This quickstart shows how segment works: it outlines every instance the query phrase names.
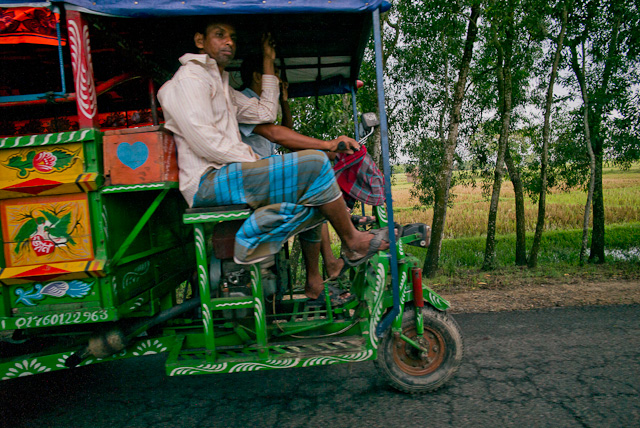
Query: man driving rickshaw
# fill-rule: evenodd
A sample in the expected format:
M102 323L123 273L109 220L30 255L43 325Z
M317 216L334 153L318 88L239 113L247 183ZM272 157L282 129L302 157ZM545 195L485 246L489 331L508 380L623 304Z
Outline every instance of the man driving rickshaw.
M353 226L327 157L320 152L308 150L260 159L249 146L242 142L238 129L238 121L245 123L269 123L276 120L278 101L278 80L275 74L275 49L270 35L263 38L263 73L261 98L249 98L229 87L226 69L236 53L236 33L233 25L219 20L210 22L202 32L195 32L194 41L201 54L187 54L180 58L182 65L174 77L161 88L158 94L166 119L166 127L175 134L180 168L180 190L191 207L218 205L248 204L254 211L237 233L234 258L237 263L256 263L277 252L287 239L297 233L306 234L325 217L331 222L342 242L345 263L352 266L362 263L378 251L389 248L383 229L371 232L360 232ZM319 286L307 291L308 297L317 297L321 290L322 282Z

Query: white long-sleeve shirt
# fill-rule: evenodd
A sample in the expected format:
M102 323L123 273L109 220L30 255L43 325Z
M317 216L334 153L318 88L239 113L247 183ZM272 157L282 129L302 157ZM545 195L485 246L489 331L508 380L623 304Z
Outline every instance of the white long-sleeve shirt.
M185 54L179 59L182 65L173 77L160 88L158 96L165 118L165 127L174 133L178 156L180 190L190 207L197 191L202 173L211 168L220 168L227 164L237 162L252 162L260 159L247 144L242 142L238 127L238 122L254 124L275 122L277 116L279 91L277 78L272 75L263 75L261 98L250 98L229 86L229 76L227 72L220 73L216 61L205 54Z

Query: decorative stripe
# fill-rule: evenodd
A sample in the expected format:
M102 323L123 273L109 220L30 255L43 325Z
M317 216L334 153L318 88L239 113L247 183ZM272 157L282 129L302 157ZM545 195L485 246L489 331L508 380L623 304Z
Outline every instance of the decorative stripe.
M34 146L42 146L58 144L65 138L64 144L68 143L88 141L95 139L95 129L85 129L80 132L76 131L68 132L30 135L29 140L21 141L28 136L10 137L0 138L0 148L8 148ZM52 141L52 136L57 136L56 140Z
M450 303L445 299L441 297L431 290L427 288L427 298L432 305L437 309L442 310L444 311L450 307Z
M181 367L173 369L169 374L169 376L182 375L186 375L202 373L215 373L226 372L228 364L223 362L222 364L204 364L197 367Z
M104 234L107 241L109 240L109 225L107 209L107 205L103 204L102 208L102 212L103 228Z
M209 336L209 325L211 321L211 315L210 310L207 304L206 303L202 303L202 307L203 311L202 312L204 329L205 331L205 336Z
M264 324L264 312L263 305L261 297L262 293L258 289L260 277L260 273L258 269L258 264L252 264L251 267L251 279L252 293L254 297L254 315L256 327L256 332L264 331L266 327Z
M85 118L91 119L95 116L96 110L96 96L91 59L89 48L89 32L88 27L85 23L80 29L78 26L79 22L72 20L68 20L69 42L76 85L76 94L77 104L80 111Z
M374 351L370 349L356 353L332 356L311 357L303 359L297 358L270 359L263 362L245 362L231 363L203 364L193 367L179 367L172 369L168 376L201 374L208 373L231 373L248 372L272 369L279 369L299 367L308 367L337 364L341 363L360 362L369 360L374 356Z
M238 306L242 306L251 307L253 306L253 302L249 300L248 301L240 302L217 303L212 302L213 306L213 309L217 309L225 307Z
M377 349L379 340L375 333L376 327L381 317L383 309L383 293L386 276L385 266L379 262L376 268L376 288L374 293L373 306L371 309L371 316L369 330L370 334L369 337L371 346L375 349Z
M76 179L76 184L80 190L86 192L91 191L95 191L97 188L97 184L96 182L98 174L96 173L85 173L79 175Z
M311 358L305 361L302 365L302 367L308 367L322 365L329 365L338 363L351 362L358 362L365 361L371 358L373 354L373 350L368 350L356 354L348 355L335 356L321 357L317 357Z
M229 370L229 373L245 372L250 371L255 371L267 369L280 368L292 368L298 366L300 359L284 359L282 360L269 360L264 363L241 363L234 366Z
M106 187L101 190L102 193L116 193L126 191L151 190L163 188L166 186L166 183L151 183L149 184L126 185L118 186L110 186Z
M185 223L202 221L205 220L211 220L226 219L240 217L245 216L249 216L250 212L248 211L234 212L230 213L210 214L188 214L184 216Z

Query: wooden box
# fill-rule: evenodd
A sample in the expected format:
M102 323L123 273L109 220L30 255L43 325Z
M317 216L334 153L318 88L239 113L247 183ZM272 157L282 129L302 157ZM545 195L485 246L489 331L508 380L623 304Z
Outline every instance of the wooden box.
M75 261L90 260L94 258L87 194L82 193L64 195L2 200L0 204L4 256L7 267L13 267Z
M106 131L103 138L104 148L105 185L122 185L163 182L178 182L178 170L175 144L171 133L160 126L136 128Z

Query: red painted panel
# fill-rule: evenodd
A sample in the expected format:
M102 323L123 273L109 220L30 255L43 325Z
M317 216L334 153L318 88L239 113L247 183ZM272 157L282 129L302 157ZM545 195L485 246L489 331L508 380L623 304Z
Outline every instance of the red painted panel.
M160 126L138 128L106 131L103 140L106 185L151 183L168 181L178 182L178 170L175 145L171 133Z

